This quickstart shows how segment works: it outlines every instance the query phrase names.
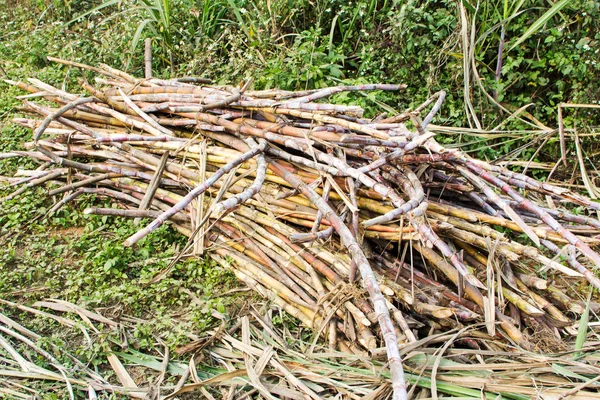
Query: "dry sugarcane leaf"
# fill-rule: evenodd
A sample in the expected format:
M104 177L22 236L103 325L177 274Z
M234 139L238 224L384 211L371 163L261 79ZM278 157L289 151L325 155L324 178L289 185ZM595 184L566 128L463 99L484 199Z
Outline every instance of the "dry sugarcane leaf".
M207 386L229 386L238 382L243 384L244 382L237 379L236 378L247 376L247 371L243 369L240 369L225 373L224 373L203 381L194 384L184 385L179 389L168 395L164 397L164 400L168 400L173 398L180 394L192 392L202 387Z
M121 383L125 388L138 388L138 387L116 355L111 353L107 358L117 377Z
M33 307L44 307L52 309L56 311L69 312L74 312L78 314L83 318L85 317L87 322L92 326L87 318L106 324L110 326L115 327L119 324L99 314L85 309L79 306L63 300L55 299L49 299L49 301L41 301L34 303Z

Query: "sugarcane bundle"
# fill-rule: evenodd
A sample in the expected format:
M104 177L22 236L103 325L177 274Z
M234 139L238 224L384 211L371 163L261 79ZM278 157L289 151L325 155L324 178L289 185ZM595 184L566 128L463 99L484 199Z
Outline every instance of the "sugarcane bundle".
M297 92L277 90L251 91L251 80L236 86L209 85L198 79L139 79L105 65L98 68L52 59L99 73L95 86L80 82L89 97L72 94L32 78L29 83L6 81L31 93L24 97L23 110L36 117L15 119L16 123L33 129L34 141L25 145L25 150L2 154L0 158L28 157L40 163L40 168L6 180L19 188L7 197L15 197L32 187L52 182L49 196L63 195L52 211L86 193L112 198L121 208L87 208L84 213L152 219L150 223L124 242L131 247L167 221L187 237L197 253L204 251L258 293L328 339L330 347L370 357L387 354L395 399L407 398L399 348L430 334L480 324L459 342L461 346L499 350L515 344L530 351L541 341L534 336L557 339L572 335L576 317L584 311L575 294L555 284L553 276L600 286L600 282L592 270L600 266L600 256L596 251L600 221L592 215L577 215L568 211L573 203L596 213L600 206L584 196L442 147L427 128L444 101L444 91L436 94L417 109L387 118L365 119L361 107L316 102L339 92L376 90L403 91L405 85L385 84L343 86ZM30 100L39 96L57 105L52 108ZM524 233L528 240L515 240ZM363 284L354 282L359 273Z

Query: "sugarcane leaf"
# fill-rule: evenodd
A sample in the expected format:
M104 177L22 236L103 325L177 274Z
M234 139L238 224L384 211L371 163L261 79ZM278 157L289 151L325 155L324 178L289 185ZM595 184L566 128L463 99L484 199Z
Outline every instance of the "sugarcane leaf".
M574 355L574 359L578 359L582 355L580 351L583 347L587 336L589 320L589 315L591 299L591 295L592 291L590 291L587 301L585 310L581 316L578 327L578 332L574 347L575 352Z
M329 52L329 56L332 57L334 53L333 49L334 37L334 33L337 21L339 14L336 14L331 24L328 47Z
M476 8L472 5L466 0L461 0L462 5L466 7L469 11L469 12L474 13L477 11Z
M594 184L586 168L585 163L583 152L579 138L580 137L575 133L575 140L577 158L581 176L585 187L588 192L589 196L593 199L598 199L600 196L600 191Z
M114 352L114 354L125 361L146 367L156 371L161 371L162 367L162 362L157 359L156 357L141 353L136 351L132 349L128 349L128 353L122 352ZM181 376L184 374L186 367L182 364L171 362L169 362L167 371L171 374Z
M115 354L111 354L107 356L107 357L110 364L118 379L123 386L127 388L137 388L137 385L118 358Z
M69 397L71 400L75 400L75 396L72 385L71 384L64 370L64 368L59 368L59 371L62 375L64 377L68 393L69 393Z
M120 0L109 0L85 12L74 18L66 23L65 22L65 26L67 26L87 16L103 9L119 3Z
M517 2L512 10L510 10L511 15L515 15L515 14L520 12L521 7L522 7L526 0L521 0ZM505 8L505 12L504 17L507 18L509 17L508 12L508 8ZM506 7L508 1L505 4Z
M405 363L422 367L426 366L430 367L434 365L435 361L435 357L425 354L421 353L417 353L404 360ZM455 374L460 375L487 377L492 375L492 371L485 369L485 365L482 365L480 370L472 370L464 371L456 370L452 372ZM461 363L442 357L439 362L439 367L456 367L465 366L466 364Z
M163 17L165 22L166 27L170 27L171 23L170 25L171 19L170 21L171 13L170 0L163 0L162 5L163 5L162 9L163 13Z
M510 51L521 44L531 36L537 32L557 13L568 4L572 1L570 0L561 0L556 3L549 9L524 32L515 42L509 49L508 51Z
M140 23L137 28L132 39L131 48L131 54L134 54L136 48L140 40L141 35L147 24L154 21L151 19L146 19L141 22ZM129 60L128 63L129 65Z
M588 378L582 375L576 373L570 370L561 364L553 363L552 366L552 370L558 374L569 378L578 379L584 381L588 380Z
M501 20L497 23L493 25L483 32L476 40L475 45L479 45L489 36L493 34L500 28L504 25L506 26L511 21L515 19L523 13L527 11L522 10L513 14L508 17Z
M441 392L455 396L459 396L467 398L492 400L499 397L495 394L493 395L487 391L482 395L481 390L464 387L453 383L445 382L440 380L436 382L437 389ZM432 389L432 380L429 378L422 375L416 375L409 373L405 374L407 381L412 383L416 386ZM502 393L501 399L509 398L513 399L524 400L530 399L530 396L513 393L510 394Z

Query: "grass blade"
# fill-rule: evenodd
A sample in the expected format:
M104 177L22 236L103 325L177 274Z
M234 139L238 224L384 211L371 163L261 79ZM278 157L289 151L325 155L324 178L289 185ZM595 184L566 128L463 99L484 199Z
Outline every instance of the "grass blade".
M95 12L116 4L121 0L109 0L83 13L69 21L64 25L67 26L78 20L87 16L90 15Z
M509 48L509 52L513 49L518 46L526 40L532 35L537 32L557 13L565 6L571 2L570 0L562 0L554 4L549 10L548 10L525 31L522 36L518 38L516 42Z
M574 355L574 359L580 358L582 354L580 351L582 349L586 339L587 335L589 320L589 315L591 299L592 290L591 289L586 303L586 307L581 317L578 327L578 332L574 348L575 352Z

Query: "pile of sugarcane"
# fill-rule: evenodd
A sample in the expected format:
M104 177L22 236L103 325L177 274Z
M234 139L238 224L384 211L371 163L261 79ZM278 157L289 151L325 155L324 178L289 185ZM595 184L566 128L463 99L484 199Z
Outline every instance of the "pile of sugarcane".
M299 320L336 349L371 357L387 356L395 399L407 398L399 348L432 334L458 330L454 345L483 350L505 350L517 346L531 351L547 343L560 347L561 339L576 334L578 315L585 311L575 287L588 284L600 289L600 282L592 270L600 265L600 255L593 249L599 244L600 220L591 215L600 210L600 205L579 194L470 157L460 151L444 149L427 128L442 105L445 93L438 92L418 108L396 115L364 119L361 107L323 103L324 99L341 91L403 91L405 85L381 84L336 87L295 92L279 90L250 91L251 80L235 86L210 85L200 78L140 79L102 64L97 68L53 58L57 62L98 72L95 85L80 81L82 95L69 93L32 78L25 82L6 81L25 90L22 110L35 117L15 119L16 123L33 129L33 141L22 150L2 154L0 158L29 157L41 166L6 179L10 185L20 187L7 197L14 198L32 187L48 183L48 193L56 202L51 212L86 193L109 198L120 208L86 208L84 213L152 220L124 243L131 247L168 221L190 239L189 252L210 256L258 293ZM586 208L586 216L569 212L573 205ZM476 326L465 335L462 328Z

